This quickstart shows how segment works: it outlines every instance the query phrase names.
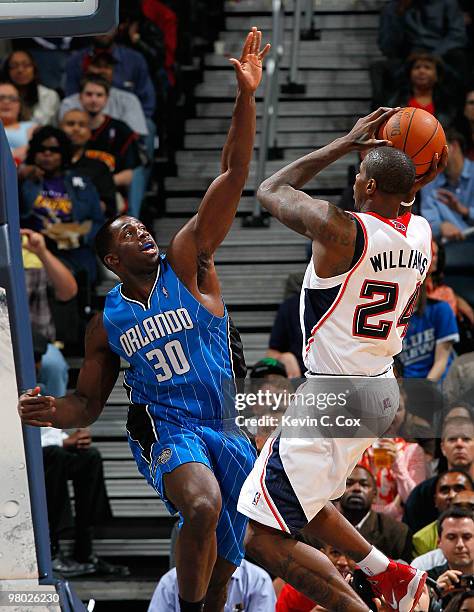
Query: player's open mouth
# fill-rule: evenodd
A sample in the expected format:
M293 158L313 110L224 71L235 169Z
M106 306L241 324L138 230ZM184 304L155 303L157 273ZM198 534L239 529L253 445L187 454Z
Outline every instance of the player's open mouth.
M148 241L142 246L141 251L150 252L156 252L156 247L154 243L150 241Z

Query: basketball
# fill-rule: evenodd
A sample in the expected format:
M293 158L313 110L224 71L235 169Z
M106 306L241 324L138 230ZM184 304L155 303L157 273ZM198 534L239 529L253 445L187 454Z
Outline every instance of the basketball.
M378 137L392 142L394 147L407 153L414 162L417 176L425 174L429 169L435 152L440 156L446 143L446 137L442 126L434 116L422 109L411 107L407 107L402 109L379 128Z

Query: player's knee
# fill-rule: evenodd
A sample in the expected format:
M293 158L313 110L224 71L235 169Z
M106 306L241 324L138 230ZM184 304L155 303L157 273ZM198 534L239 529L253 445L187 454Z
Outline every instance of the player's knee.
M219 518L222 503L219 495L206 494L195 498L189 504L187 508L183 511L184 521L196 532L206 534L215 531Z

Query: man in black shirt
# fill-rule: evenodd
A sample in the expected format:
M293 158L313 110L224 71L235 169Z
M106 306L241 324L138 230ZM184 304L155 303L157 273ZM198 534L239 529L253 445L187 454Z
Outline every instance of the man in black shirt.
M80 101L83 108L88 114L90 119L91 137L87 146L85 155L90 158L98 159L106 163L114 176L114 181L117 188L130 186L133 174L133 169L141 165L137 143L138 137L124 122L110 117L103 112L107 102L110 89L110 84L103 78L97 75L87 75L81 83Z
M85 155L87 145L91 137L91 133L89 116L86 111L78 109L73 109L64 114L60 127L69 137L73 144L74 150L71 167L82 172L81 174L89 177L95 186L99 194L104 213L107 218L114 217L117 213L116 198L116 189L112 173L104 162L98 159L91 158Z

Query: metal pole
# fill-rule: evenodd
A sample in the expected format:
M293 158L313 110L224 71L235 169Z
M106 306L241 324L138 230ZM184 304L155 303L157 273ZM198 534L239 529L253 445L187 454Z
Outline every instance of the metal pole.
M306 90L306 85L297 83L299 58L299 46L301 35L302 0L294 0L294 12L292 36L291 61L287 84L282 85L281 90L282 92L292 94L303 94Z
M312 31L313 27L313 0L306 0L305 17L303 31L308 32Z
M269 134L267 144L272 150L268 156L270 158L282 158L277 153L278 146L277 139L277 124L279 105L279 80L280 66L284 53L285 12L283 7L281 7L278 20L274 25L276 29L275 53L276 65L275 74L273 78L271 92L271 100L272 112L270 116L269 129Z
M289 77L289 83L297 83L298 71L299 45L301 26L301 0L294 0L294 9L293 28L291 62Z
M278 81L279 59L283 52L283 38L280 43L281 23L284 12L282 0L273 0L272 4L273 10L273 29L272 52L266 63L266 77L264 99L264 106L262 116L262 122L256 180L255 198L252 216L249 220L244 220L244 225L262 225L261 220L261 207L256 197L256 192L259 186L265 177L265 172L269 143L275 141L275 131L276 115L278 108Z

